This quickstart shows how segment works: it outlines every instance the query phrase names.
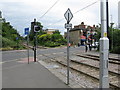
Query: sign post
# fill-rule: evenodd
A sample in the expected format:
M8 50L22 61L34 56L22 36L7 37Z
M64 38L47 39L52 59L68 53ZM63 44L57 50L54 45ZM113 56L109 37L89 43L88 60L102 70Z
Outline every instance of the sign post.
M28 65L29 63L29 28L25 28L25 35L27 35L27 43L28 55Z
M69 56L69 42L70 44L69 39L69 29L72 28L72 24L69 24L69 23L73 17L73 14L72 14L70 9L68 8L69 9L65 12L64 16L67 21L67 24L65 24L65 28L67 29L67 84L69 84L69 66L70 68L69 63L70 63Z
M109 88L109 84L108 71L108 61L109 47L109 39L107 37L107 12L106 14L107 7L106 3L109 1L105 0L101 0L101 31L100 46L100 76L99 74L100 78L100 88Z

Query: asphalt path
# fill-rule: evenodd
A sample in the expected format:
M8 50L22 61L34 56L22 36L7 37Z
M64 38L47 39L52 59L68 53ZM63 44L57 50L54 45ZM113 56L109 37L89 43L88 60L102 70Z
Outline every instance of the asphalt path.
M16 50L12 51L2 51L2 62L10 61L22 58L28 57L28 56L27 52L28 54L27 50ZM65 47L63 48L55 48L41 49L37 49L37 55L48 54L58 53L63 52L64 54L62 55L67 55L67 48ZM84 47L79 47L75 48L71 47L70 50L70 54L72 54L80 51L80 50L84 51ZM31 58L32 56L33 58L34 54L33 50L29 50L29 54Z
M70 88L67 86L61 81L47 70L39 63L34 63L33 60L34 60L33 55L33 50L30 50L30 62L28 65L27 60L27 50L17 50L13 51L3 51L2 54L2 71L3 81L2 79L3 84L3 88ZM55 48L41 49L37 49L37 60L41 60L42 58L46 58L46 59L63 56L67 56L67 49L66 47L62 47L60 48ZM84 47L75 47L77 48L70 47L70 55L76 53L83 51L84 51ZM40 58L38 57L41 56Z
M27 50L14 50L12 51L3 51L2 54L2 60L1 64L2 62L2 67L3 69L10 68L15 66L19 66L20 65L28 62L27 57L28 59L28 54ZM37 49L37 61L43 59L55 58L63 56L66 56L67 58L67 47L62 47L60 48L55 48L41 49ZM73 48L75 47L70 47L70 56L73 54L77 53L81 53L82 50L82 52L84 51L84 47L79 47ZM30 62L34 62L34 54L33 50L29 50L29 54Z
M2 63L1 61L2 65L2 69L4 70L5 69L14 68L21 65L29 63L28 62L28 54L27 50L14 50L12 51L3 51L2 54ZM37 49L37 62L38 60L47 59L60 57L62 56L67 57L67 47L62 47L60 48L55 48L41 49ZM82 52L84 51L84 47L79 47L73 48L75 47L70 47L70 56L73 54L78 53L82 51ZM34 54L33 50L29 50L29 54L30 62L34 62Z

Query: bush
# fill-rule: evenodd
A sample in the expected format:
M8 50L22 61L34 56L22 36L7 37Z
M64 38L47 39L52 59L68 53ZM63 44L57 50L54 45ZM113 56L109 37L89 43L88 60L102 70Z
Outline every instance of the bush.
M3 37L1 37L0 38L2 38L2 47L3 49L1 50L12 50L13 48L13 50L17 49L22 50L20 49L24 49L26 48L22 45L18 43L18 44L17 46L17 42L11 40Z
M13 48L9 47L5 47L7 48L1 48L2 51L13 50Z
M62 35L58 34L51 34L53 35L48 34L44 34L42 35L38 35L38 44L43 46L52 47L56 47L62 45L66 45L67 41L64 39L63 39Z
M50 42L46 42L44 45L47 47L55 47L60 46L60 43L54 42L48 41Z
M117 46L113 48L112 53L120 54L120 46Z
M16 46L16 43L13 41L6 38L2 37L2 47L9 47L7 46L12 47Z

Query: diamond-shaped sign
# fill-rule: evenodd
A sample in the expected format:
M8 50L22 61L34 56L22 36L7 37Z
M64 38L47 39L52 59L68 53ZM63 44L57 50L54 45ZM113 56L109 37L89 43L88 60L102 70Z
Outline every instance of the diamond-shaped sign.
M70 9L68 8L69 9L65 12L64 16L68 23L69 22L70 22L73 17L73 14L72 14Z

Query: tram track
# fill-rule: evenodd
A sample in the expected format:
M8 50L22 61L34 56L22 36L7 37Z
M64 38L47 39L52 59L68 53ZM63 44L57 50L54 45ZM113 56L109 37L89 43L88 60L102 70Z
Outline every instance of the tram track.
M97 66L93 64L93 65L86 63L85 62L89 61L92 60L90 61L94 61L98 63L99 63L99 61L97 57L96 60L95 60L91 58L89 58L90 60L85 60L87 61L83 60L81 62L78 58L78 60L71 59L70 57L70 69L74 70L76 73L80 73L86 76L91 78L92 79L90 80L95 79L95 82L98 83L99 83L99 65L97 65ZM120 89L120 81L119 83L120 77L119 78L120 74L119 72L110 71L109 69L109 79L110 83L109 81L110 88ZM65 56L64 57L63 59L57 59L60 57L52 58L50 59L55 59L53 61L63 66L63 67L67 67L67 61L66 63L67 60ZM113 64L117 65L117 63L111 63L109 64ZM82 58L87 59L86 57L82 57ZM43 55L45 56L51 58L49 56ZM79 56L77 55L76 55L77 57ZM75 55L74 53L73 55Z
M86 54L82 55L81 54L77 54L77 56L87 58L94 60L95 60L99 61L100 60L99 56L90 54ZM109 58L109 63L118 64L120 65L120 60L115 58Z
M70 69L71 69L75 71L83 74L90 77L92 79L97 79L95 80L99 81L99 72L98 68L94 67L95 66L91 66L81 63L77 62L73 60L72 59L70 65ZM119 83L118 79L119 81L118 77L117 79L118 75L115 76L115 72L114 75L109 73L110 75L111 80L110 81L110 87L113 88L120 88L119 85L116 84L120 84ZM67 63L66 63L63 61L57 61L58 63L66 67L67 67ZM116 80L115 81L116 82L118 83L111 82L113 81L112 79ZM78 63L79 63L79 64L78 65ZM97 81L97 83L98 83L98 82Z

